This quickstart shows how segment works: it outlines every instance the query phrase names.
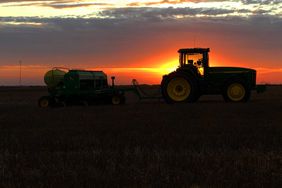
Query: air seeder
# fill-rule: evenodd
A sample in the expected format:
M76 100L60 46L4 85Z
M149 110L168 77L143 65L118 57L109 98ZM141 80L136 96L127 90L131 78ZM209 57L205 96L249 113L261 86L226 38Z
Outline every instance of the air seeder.
M102 71L76 70L68 70L64 68L54 68L47 72L44 77L44 80L48 88L49 96L44 96L39 99L38 104L41 107L46 107L53 106L58 104L81 103L87 103L87 104L104 102L102 103L110 103L116 105L122 104L125 102L124 91L115 87L114 82L115 77L112 77L112 84L110 87L108 84L107 75Z

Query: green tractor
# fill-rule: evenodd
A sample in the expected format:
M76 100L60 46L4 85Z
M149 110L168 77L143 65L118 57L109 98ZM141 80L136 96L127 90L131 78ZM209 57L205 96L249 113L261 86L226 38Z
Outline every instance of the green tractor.
M209 48L188 48L178 50L179 54L179 61L180 65L175 71L163 76L161 84L162 95L167 103L196 102L201 95L206 95L221 94L226 102L246 102L250 99L251 91L255 89L259 92L263 92L265 90L265 86L256 86L256 71L252 69L235 67L209 67Z
M105 103L110 103L116 105L125 103L124 91L119 89L114 86L114 81L115 77L112 77L112 86L108 86L107 76L104 72L100 71L74 70L68 70L66 73L65 69L59 68L54 68L47 72L44 77L44 80L48 88L49 96L44 96L39 99L38 104L42 108L51 106L55 106L59 104L64 104L62 105L78 103L88 104Z

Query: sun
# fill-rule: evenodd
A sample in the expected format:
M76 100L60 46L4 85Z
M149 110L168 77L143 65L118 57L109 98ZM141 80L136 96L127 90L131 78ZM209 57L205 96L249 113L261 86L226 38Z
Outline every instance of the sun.
M171 72L175 71L178 66L179 62L178 64L178 60L172 60L164 64L157 68L155 68L155 72L160 74L163 75L167 74Z

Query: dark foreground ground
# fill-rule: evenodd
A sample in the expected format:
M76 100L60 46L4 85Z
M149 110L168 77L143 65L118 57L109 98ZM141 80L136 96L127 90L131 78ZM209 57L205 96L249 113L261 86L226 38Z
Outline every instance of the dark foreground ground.
M224 103L221 97L207 96L202 98L196 104L186 104L168 105L160 101L148 101L138 102L137 97L132 94L128 94L128 104L121 106L102 105L94 106L77 106L49 109L41 109L37 107L37 99L46 93L44 88L0 88L0 187L123 187L282 187L282 86L271 86L267 92L259 95L254 93L251 102L243 104Z

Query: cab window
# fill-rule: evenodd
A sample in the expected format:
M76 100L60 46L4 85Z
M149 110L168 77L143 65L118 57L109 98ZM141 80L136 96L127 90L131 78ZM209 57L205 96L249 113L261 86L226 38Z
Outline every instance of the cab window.
M186 60L185 64L187 65L191 65L195 66L198 70L199 74L202 76L204 75L204 71L203 58L203 54L201 53L187 53L185 58Z

